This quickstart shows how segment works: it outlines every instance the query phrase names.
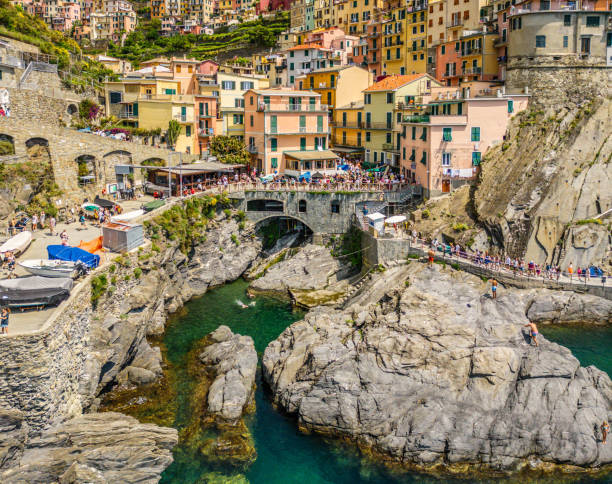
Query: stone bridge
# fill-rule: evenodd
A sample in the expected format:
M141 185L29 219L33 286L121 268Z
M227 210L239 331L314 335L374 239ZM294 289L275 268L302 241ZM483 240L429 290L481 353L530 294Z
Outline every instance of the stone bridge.
M79 180L79 164L85 163L89 174L94 177L87 187L98 192L108 183L116 183L115 165L138 165L149 160L160 160L169 161L172 151L132 142L117 140L75 130L64 127L78 111L78 99L51 97L32 91L9 89L10 95L11 117L0 117L0 139L12 141L15 151L14 161L20 162L28 160L28 150L34 146L40 146L46 148L52 163L55 180L63 191L68 194L80 191ZM188 161L191 157L184 154L183 159ZM171 163L177 163L176 154Z
M230 193L230 197L238 201L238 207L246 213L249 220L258 223L274 218L287 217L300 221L312 231L315 242L320 242L322 235L345 233L350 227L357 206L366 202L370 204L383 202L387 196L383 191L337 191L293 190L289 189L275 190L255 189Z

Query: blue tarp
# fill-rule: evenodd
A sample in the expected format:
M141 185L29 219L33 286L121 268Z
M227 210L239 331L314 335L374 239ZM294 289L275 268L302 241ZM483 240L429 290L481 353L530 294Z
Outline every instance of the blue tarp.
M345 171L349 170L350 166L347 164L342 164L344 165L339 165L339 167L338 168L344 171Z
M48 256L51 260L55 259L74 262L81 261L90 268L94 268L98 266L100 262L100 258L98 255L92 254L80 248L76 247L57 245L49 245L47 248Z
M591 278L592 277L600 277L603 275L603 271L601 269L594 266L591 266L589 269Z
M299 176L298 181L305 181L309 182L311 179L311 173L309 172L305 172Z

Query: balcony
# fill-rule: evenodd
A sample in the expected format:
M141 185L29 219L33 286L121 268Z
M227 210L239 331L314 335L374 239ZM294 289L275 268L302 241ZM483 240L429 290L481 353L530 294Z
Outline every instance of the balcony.
M463 20L459 19L458 19L451 21L451 24L447 27L450 28L458 28L463 27L464 23Z
M364 129L371 129L378 130L376 129L385 130L390 130L394 129L392 124L390 125L384 122L366 122L365 125Z
M394 147L394 144L392 143L383 143L382 147L383 149L383 151L392 152L396 153L399 152L399 148Z
M202 128L198 130L198 135L201 137L205 137L214 136L214 130L211 128Z
M118 116L121 119L138 119L138 114L136 114L132 112L121 111Z
M403 122L408 123L430 123L430 115L410 115L404 117Z
M181 123L193 123L194 121L193 115L187 114L174 114L173 119Z
M248 145L247 147L247 151L250 153L254 154L258 153L257 147L254 145Z
M460 53L462 57L474 55L478 55L482 53L482 49L480 48L474 48L470 49L466 49Z
M271 105L265 104L261 104L257 107L257 111L262 112L328 112L329 110L328 105L292 104L277 104Z
M343 128L352 129L361 129L365 127L365 123L363 122L348 122L344 123L340 122L331 122L332 125L339 129Z
M463 70L463 74L466 75L480 75L482 72L482 68L480 67L473 67L471 68L467 68Z

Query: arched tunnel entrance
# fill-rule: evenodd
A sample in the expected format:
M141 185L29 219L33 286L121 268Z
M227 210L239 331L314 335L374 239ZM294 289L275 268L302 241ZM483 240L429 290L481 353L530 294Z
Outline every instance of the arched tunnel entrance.
M264 219L256 224L256 231L262 237L264 250L268 250L272 249L279 250L283 248L294 247L303 243L312 241L313 232L311 228L299 219L289 216L275 216Z

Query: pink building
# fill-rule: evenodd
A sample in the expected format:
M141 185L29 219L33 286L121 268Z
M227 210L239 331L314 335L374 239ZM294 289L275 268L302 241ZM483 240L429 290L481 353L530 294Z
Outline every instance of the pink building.
M294 177L307 173L334 174L338 172L339 157L327 149L329 145L329 131L327 106L321 105L320 94L310 91L302 91L286 89L267 89L265 90L249 90L244 94L245 116L244 122L245 140L253 158L253 164L261 173L268 174L279 173Z
M201 94L197 94L195 97L195 101L198 124L198 155L208 148L211 137L215 134L216 121L218 116L218 97L216 96Z
M79 3L66 2L57 7L56 14L51 20L51 25L52 29L64 32L69 32L72 28L73 24L81 18L81 8Z
M528 95L505 95L502 88L491 88L491 84L484 82L473 82L459 88L444 87L440 88L432 87L431 94L424 96L424 113L419 115L405 116L403 125L400 160L401 172L410 180L422 186L425 196L429 197L448 192L474 178L484 155L490 147L503 142L509 120L517 113L526 109L528 102Z
M170 65L170 68L173 74L174 79L180 82L180 94L192 94L197 92L197 80L195 75L198 71L199 66L201 61L195 59L179 58L172 57Z
M320 44L323 48L330 49L332 48L332 42L337 39L345 38L345 33L341 28L334 27L320 31L312 32L307 34L305 38L304 43L315 43Z
M203 60L199 65L197 69L197 73L200 74L211 76L216 74L219 68L219 64L211 60Z

